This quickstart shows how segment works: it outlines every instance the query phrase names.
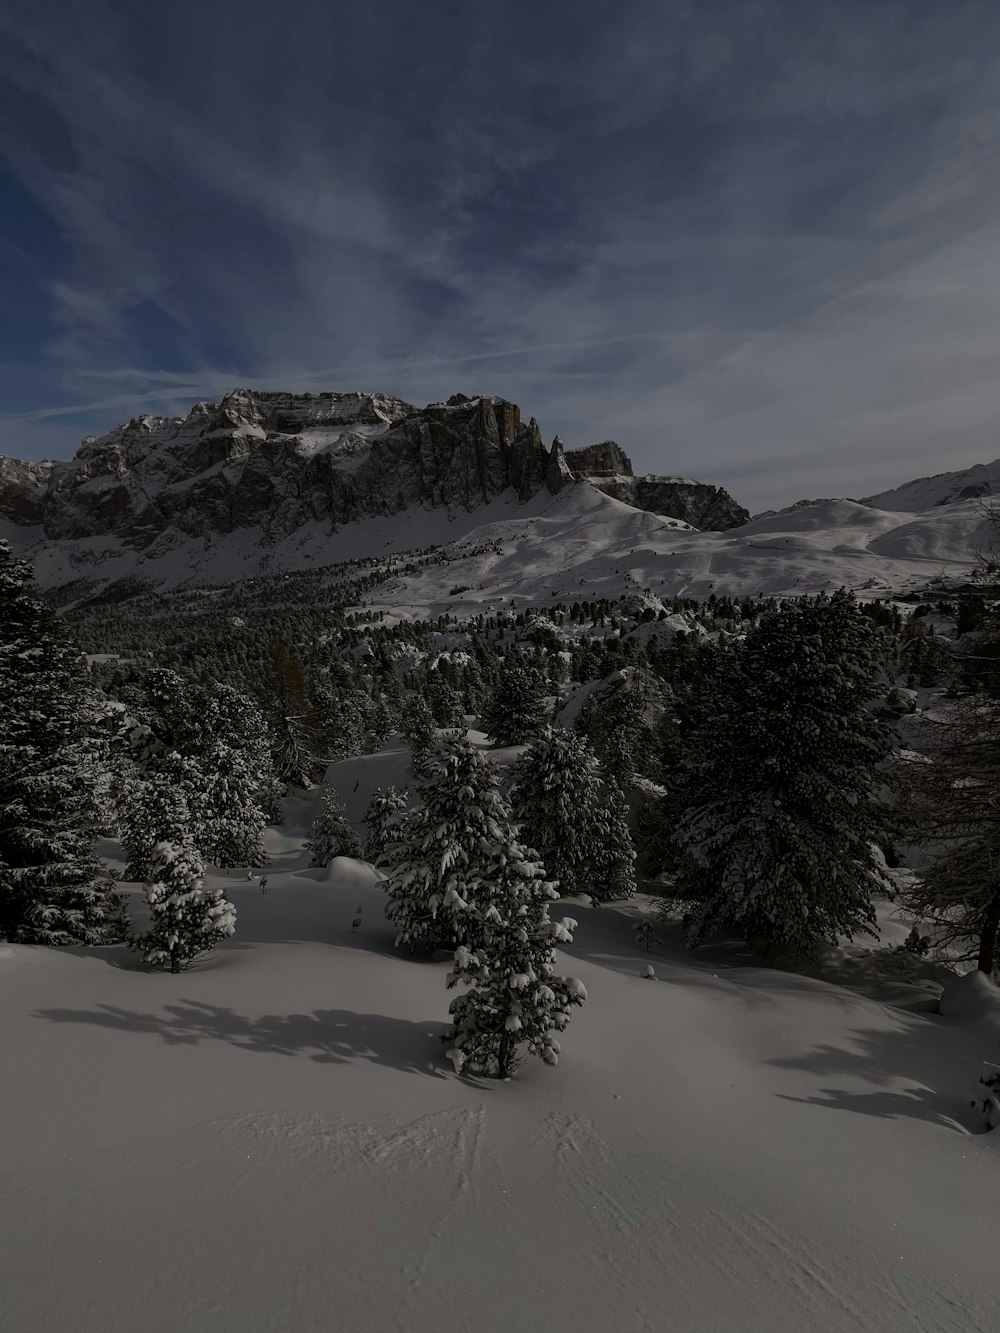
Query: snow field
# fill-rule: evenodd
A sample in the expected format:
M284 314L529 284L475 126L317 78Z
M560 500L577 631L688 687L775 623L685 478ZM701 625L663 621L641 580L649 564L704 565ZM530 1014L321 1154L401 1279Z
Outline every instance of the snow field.
M346 857L312 871L301 845L318 805L315 794L286 801L286 824L270 831L267 894L241 870L209 874L238 906L238 934L185 975L147 973L125 949L53 950L7 945L0 960L0 1042L7 1055L0 1162L6 1206L0 1217L0 1323L18 1333L177 1333L360 1330L576 1330L581 1328L779 1333L804 1330L994 1330L1000 1323L1000 1276L995 1253L996 1145L968 1106L987 1050L983 1026L966 1018L907 1013L817 979L750 966L723 944L687 955L667 926L657 928L666 943L647 955L632 939L631 919L647 900L594 910L573 904L579 928L562 961L591 997L573 1016L556 1070L532 1060L511 1083L455 1078L438 1037L447 1022L446 960L420 961L394 949L377 870ZM363 788L407 780L390 745L379 757L337 765L337 788L355 821L368 798ZM640 978L651 961L658 980Z

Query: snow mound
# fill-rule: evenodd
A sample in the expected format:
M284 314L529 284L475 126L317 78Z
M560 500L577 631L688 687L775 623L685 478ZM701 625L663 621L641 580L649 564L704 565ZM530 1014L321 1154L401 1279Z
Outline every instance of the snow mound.
M982 972L975 970L960 977L946 987L940 999L939 1011L942 1015L959 1019L969 1023L986 1023L995 1028L1000 1036L1000 989Z

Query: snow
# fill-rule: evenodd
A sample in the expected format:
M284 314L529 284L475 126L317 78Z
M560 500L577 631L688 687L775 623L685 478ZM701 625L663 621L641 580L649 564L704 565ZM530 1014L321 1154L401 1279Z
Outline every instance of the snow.
M1000 989L979 971L972 971L958 978L945 988L940 1000L940 1014L976 1025L983 1024L993 1032L996 1053L1000 1056Z
M286 538L265 541L257 527L192 539L171 528L145 552L136 552L114 537L49 542L35 528L12 531L17 546L33 559L37 580L48 589L79 573L110 582L131 575L165 590L197 583L223 583L249 577L440 546L449 562L429 565L378 586L366 602L384 612L388 622L450 613L459 616L502 607L518 610L563 601L626 597L787 596L848 587L867 597L922 589L934 577L967 580L975 565L973 551L992 537L979 502L972 500L940 506L922 514L877 510L847 500L822 501L758 519L726 532L698 532L620 502L581 482L551 497L543 491L522 505L511 490L473 512L414 507L385 518L374 518L332 529L328 521L305 522Z
M983 1062L996 1058L996 1040L963 1016L909 1013L825 980L756 967L725 941L688 955L672 929L660 926L653 988L640 975L651 958L632 938L631 923L648 899L595 910L573 904L578 929L558 957L591 997L567 1028L557 1069L533 1060L509 1083L458 1077L439 1037L447 1022L449 961L420 961L394 949L377 871L348 857L313 871L301 846L317 809L316 792L285 801L286 823L268 831L268 894L240 870L206 874L238 908L237 935L184 975L145 972L125 949L57 950L6 945L0 958L0 1040L4 1061L0 1288L4 1327L20 1333L169 1333L451 1329L613 1329L795 1333L805 1330L995 1330L1000 1324L1000 1268L995 1261L997 1140L970 1104ZM390 743L372 786L401 777ZM363 808L362 785L337 782L341 796Z
M977 464L966 469L938 474L913 480L900 486L867 498L863 503L879 509L919 512L940 505L946 505L977 495L987 497L1000 490L1000 458L988 464Z

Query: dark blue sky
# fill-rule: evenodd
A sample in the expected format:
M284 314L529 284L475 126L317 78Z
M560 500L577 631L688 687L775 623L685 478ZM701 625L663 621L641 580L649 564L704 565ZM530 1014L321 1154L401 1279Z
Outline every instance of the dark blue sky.
M626 0L619 4L561 0L393 0L179 1L153 9L130 0L81 4L12 0L0 19L0 453L68 457L81 439L140 412L178 412L234 386L390 391L419 404L460 391L504 394L573 446L616 437L641 470L678 472L724 483L752 509L817 494L853 494L1000 455L1000 7L995 0L839 0Z

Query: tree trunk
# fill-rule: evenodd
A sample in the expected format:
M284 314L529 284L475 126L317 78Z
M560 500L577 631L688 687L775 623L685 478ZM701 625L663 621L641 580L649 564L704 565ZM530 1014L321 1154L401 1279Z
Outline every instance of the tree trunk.
M508 1077L512 1051L512 1037L509 1031L504 1030L500 1036L498 1056L498 1077L503 1079Z
M994 887L994 893L986 912L980 939L977 969L991 977L994 966L998 933L1000 926L1000 884Z

